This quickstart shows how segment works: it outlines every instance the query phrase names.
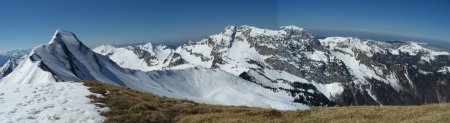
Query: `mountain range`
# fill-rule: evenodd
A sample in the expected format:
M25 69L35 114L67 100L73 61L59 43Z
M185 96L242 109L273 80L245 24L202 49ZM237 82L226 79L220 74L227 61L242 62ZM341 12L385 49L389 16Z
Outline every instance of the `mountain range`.
M329 37L317 38L302 28L294 26L284 26L277 30L262 29L250 26L228 26L220 33L205 38L199 41L187 43L175 48L170 48L164 45L157 45L147 44L117 47L110 45L102 45L91 50L80 41L74 33L61 30L57 30L48 44L35 47L16 67L12 68L7 76L1 79L0 83L47 83L86 80L97 80L120 86L128 87L139 91L148 92L158 95L191 100L204 103L228 105L242 105L258 107L282 109L305 109L312 106L354 105L410 105L447 102L449 98L450 58L448 52L434 48L422 43L412 42L384 42L351 37Z

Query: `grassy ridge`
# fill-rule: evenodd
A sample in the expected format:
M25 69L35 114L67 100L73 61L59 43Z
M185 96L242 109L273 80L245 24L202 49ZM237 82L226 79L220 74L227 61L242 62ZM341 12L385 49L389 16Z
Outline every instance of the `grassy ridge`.
M280 122L284 123L299 122L309 122L313 123L322 122L340 122L344 123L355 122L376 122L387 123L410 122L450 122L450 104L436 104L420 106L360 106L338 107L314 108L310 110L300 111L282 111L270 109L255 108L240 106L226 106L202 104L197 103L187 100L180 100L157 96L132 90L128 88L119 87L94 81L85 81L84 84L94 93L102 94L104 98L93 96L89 96L95 103L103 103L112 110L101 114L108 118L106 122L115 123L134 122L132 123L147 122L191 122L195 123L200 122L241 122L245 123L252 122Z

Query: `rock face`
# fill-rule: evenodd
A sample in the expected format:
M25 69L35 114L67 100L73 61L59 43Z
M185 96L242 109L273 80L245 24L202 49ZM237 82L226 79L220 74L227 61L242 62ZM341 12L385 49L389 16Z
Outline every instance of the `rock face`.
M150 44L117 48L110 46L103 46L93 49L98 53L107 56L122 67L144 71L184 69L196 67L201 67L211 69L219 69L239 77L249 82L254 83L275 92L284 92L295 98L295 101L313 106L340 105L402 105L436 103L446 102L450 97L449 76L450 64L449 53L429 47L425 44L413 42L384 42L348 37L328 37L321 39L316 38L301 28L294 26L285 26L278 30L270 30L247 26L227 26L223 32L205 38L197 42L185 44L175 49L159 46L154 47Z
M0 68L0 79L12 72L14 69L16 64L14 60L9 60L1 67Z

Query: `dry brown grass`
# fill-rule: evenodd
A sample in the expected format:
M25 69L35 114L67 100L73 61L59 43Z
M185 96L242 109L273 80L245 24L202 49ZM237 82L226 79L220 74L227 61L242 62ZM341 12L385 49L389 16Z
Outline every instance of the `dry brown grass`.
M217 122L221 123L240 122L244 123L253 122L274 122L289 123L296 122L319 123L334 122L343 123L366 122L394 123L403 122L450 122L450 104L436 104L420 106L358 106L340 107L312 108L311 110L299 111L282 111L270 109L255 108L239 106L225 106L201 104L186 100L180 100L157 96L148 93L144 93L125 88L93 81L85 81L84 84L90 87L90 91L104 95L105 99L94 96L89 97L96 102L106 104L111 110L102 114L108 118L106 122L113 123L166 122L186 122L190 123L207 122ZM108 90L109 94L106 94Z

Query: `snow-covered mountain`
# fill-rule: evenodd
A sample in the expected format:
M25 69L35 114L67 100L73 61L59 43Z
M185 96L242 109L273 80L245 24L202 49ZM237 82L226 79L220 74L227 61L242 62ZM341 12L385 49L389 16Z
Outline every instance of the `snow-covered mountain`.
M122 47L116 47L109 45L102 45L92 50L85 46L73 33L59 30L55 34L49 44L39 46L33 49L11 73L2 79L0 83L46 83L83 80L97 80L163 96L193 100L199 102L229 105L242 105L283 109L303 109L309 106L346 105L392 105L421 104L447 102L450 97L450 89L448 85L450 76L450 58L448 52L438 50L421 43L411 42L383 42L350 37L329 37L318 39L303 29L295 26L285 26L277 30L262 29L249 26L227 26L223 32L205 38L199 41L188 43L173 49L163 45L157 45L147 44Z
M103 55L108 55L110 59L114 59L117 64L122 67L127 68L145 71L161 70L169 66L171 61L174 54L173 50L164 45L159 45L155 47L150 43L142 45L123 47L116 48L110 45L103 45L95 48L94 51Z
M49 83L69 81L88 80L97 80L142 91L164 96L193 100L199 102L214 104L233 105L241 105L261 107L281 109L304 109L308 107L300 103L295 103L293 98L289 93L265 88L257 84L250 82L218 69L211 69L199 67L193 67L177 70L163 70L147 72L122 68L107 57L96 53L92 51L81 42L78 39L73 33L61 30L57 30L49 43L45 45L37 46L18 66L12 73L0 80L0 84L28 84ZM135 47L142 50L154 48L143 46L141 47ZM163 53L156 48L155 53Z
M310 105L327 105L331 104L350 105L367 105L420 104L445 102L450 98L448 82L450 76L449 72L450 61L448 52L436 50L424 44L413 42L384 42L348 37L327 37L323 39L318 39L301 28L294 26L285 26L278 30L270 30L247 26L227 26L223 32L205 38L197 42L183 45L175 49L171 49L164 46L154 46L150 44L118 48L106 45L95 48L95 52L107 56L122 67L141 71L180 70L199 67L222 70L228 73L276 92L286 92L298 102Z
M7 75L15 69L18 65L26 56L26 55L30 53L31 49L29 50L17 50L9 51L3 54L0 54L0 79Z

